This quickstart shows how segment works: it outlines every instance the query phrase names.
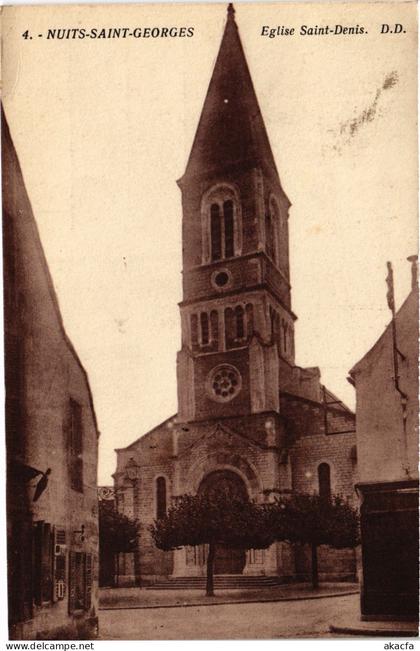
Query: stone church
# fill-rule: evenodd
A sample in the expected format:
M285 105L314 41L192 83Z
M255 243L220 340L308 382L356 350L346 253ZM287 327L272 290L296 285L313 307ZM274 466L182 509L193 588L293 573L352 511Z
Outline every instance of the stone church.
M183 297L180 307L183 340L177 357L178 413L123 449L117 450L117 468L114 478L118 509L138 519L142 527L138 553L121 559L119 573L129 582L141 578L143 584L167 577L195 577L205 575L205 548L185 548L170 553L156 549L147 529L154 519L163 515L173 499L185 493L197 493L215 483L225 483L260 503L293 491L339 493L353 501L356 469L355 415L321 383L318 367L302 368L295 364L294 327L296 316L292 311L289 263L288 212L291 205L280 181L234 17L234 9L230 4L224 33L185 173L178 183L182 193ZM219 548L215 564L215 574L270 576L285 581L305 579L311 571L307 549L282 543L265 550L242 551ZM355 555L351 550L336 551L325 548L320 553L320 579L349 579L355 577Z

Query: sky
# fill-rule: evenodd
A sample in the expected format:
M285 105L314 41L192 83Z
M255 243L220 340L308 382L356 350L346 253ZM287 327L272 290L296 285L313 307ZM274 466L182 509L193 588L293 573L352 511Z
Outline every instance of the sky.
M3 9L3 100L67 331L89 375L100 432L99 484L109 484L116 462L114 449L125 446L177 411L175 359L180 345L180 322L177 304L181 299L181 202L176 180L183 174L224 28L226 5L170 5L46 6ZM354 408L354 391L346 379L349 370L371 347L391 318L386 302L386 260L393 262L397 306L410 290L410 267L405 258L417 251L416 61L415 3L279 4L236 3L236 19L282 183L290 201L290 250L293 311L299 316L296 325L296 362L301 366L320 366L323 384ZM50 40L36 37L50 28L99 27L194 26L193 38L106 40ZM261 35L262 26L294 26L298 32L300 25L364 25L366 34L354 36L287 36L270 39ZM381 24L403 23L405 34L380 35ZM28 28L33 40L21 37Z

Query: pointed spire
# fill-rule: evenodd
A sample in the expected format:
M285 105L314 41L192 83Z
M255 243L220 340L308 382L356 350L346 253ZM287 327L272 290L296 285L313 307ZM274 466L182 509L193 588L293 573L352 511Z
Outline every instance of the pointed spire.
M266 166L277 175L275 164L238 31L233 4L227 6L227 18L223 36L192 148L184 177L191 177L215 170L221 172L225 168L245 161Z

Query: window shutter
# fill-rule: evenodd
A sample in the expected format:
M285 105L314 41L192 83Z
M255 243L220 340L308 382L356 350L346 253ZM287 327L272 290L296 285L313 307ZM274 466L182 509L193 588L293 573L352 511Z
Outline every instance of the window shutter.
M77 553L70 551L69 556L69 596L68 605L69 613L73 613L75 609L76 603L76 557Z
M43 521L34 522L33 533L33 589L34 601L37 605L41 605L42 601L42 590L41 586L42 582L42 541Z
M42 578L41 582L42 586L42 602L48 602L52 600L53 584L53 568L52 545L52 540L51 525L48 523L44 523L42 537Z
M34 524L21 518L18 522L13 522L7 536L8 567L9 595L9 618L10 624L15 624L32 618L33 610L35 580L35 542L36 528Z
M41 605L46 602L50 602L53 598L53 542L51 529L51 525L43 521L34 522L33 533L33 597L36 604Z
M59 527L55 527L54 532L54 539L53 560L54 566L53 575L54 579L53 594L53 601L61 600L65 598L66 590L66 532L64 528Z
M93 558L91 553L87 553L85 556L85 600L84 598L85 606L85 610L89 610L91 606L92 586L93 562Z

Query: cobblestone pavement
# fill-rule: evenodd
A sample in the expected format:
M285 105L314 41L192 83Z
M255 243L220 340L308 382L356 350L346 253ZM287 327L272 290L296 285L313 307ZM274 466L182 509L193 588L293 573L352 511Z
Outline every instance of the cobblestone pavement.
M359 595L351 595L321 599L288 601L269 603L233 603L222 605L181 607L173 608L156 608L116 610L104 610L100 612L100 640L172 640L204 639L265 639L288 638L328 638L335 637L329 631L329 626L334 620L347 614L352 618L359 609Z

